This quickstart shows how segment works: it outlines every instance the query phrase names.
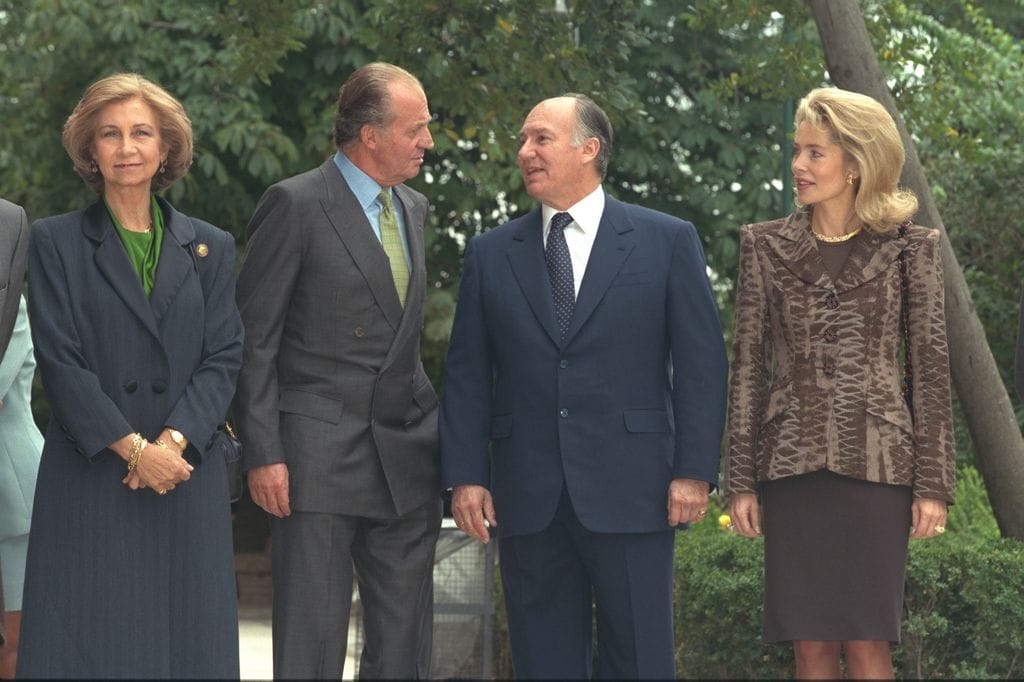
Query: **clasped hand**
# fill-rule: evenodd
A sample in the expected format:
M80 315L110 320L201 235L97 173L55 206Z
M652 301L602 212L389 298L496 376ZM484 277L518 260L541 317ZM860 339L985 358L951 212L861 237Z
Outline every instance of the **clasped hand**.
M189 479L193 468L184 458L183 453L174 445L161 445L153 442L146 444L136 467L123 478L122 482L133 490L149 488L160 494L171 491L180 483ZM158 439L165 444L170 442L169 434L165 430Z

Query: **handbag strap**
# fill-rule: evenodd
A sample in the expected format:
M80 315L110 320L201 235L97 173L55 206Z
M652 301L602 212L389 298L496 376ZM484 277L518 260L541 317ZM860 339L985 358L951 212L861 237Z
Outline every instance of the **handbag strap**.
M909 274L905 249L900 251L898 258L900 277L901 301L901 318L903 330L904 350L904 360L902 390L904 398L913 415L912 405L913 397L912 355L909 331ZM901 238L905 238L911 221L907 220L899 226L897 235Z

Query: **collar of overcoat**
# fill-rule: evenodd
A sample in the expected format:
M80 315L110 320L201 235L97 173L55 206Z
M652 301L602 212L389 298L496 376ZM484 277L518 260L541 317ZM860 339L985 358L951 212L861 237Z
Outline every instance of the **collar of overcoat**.
M564 339L560 338L553 301L553 292L545 261L542 215L540 207L523 217L513 232L512 243L508 256L512 270L520 287L539 322L554 343L561 348L567 346L589 318L605 294L608 288L635 246L634 225L625 204L607 195L605 206L577 298L569 328Z
M865 229L855 238L848 259L834 282L826 270L811 229L809 210L803 209L790 215L778 230L765 234L767 243L785 267L796 277L808 284L837 292L849 291L876 277L890 267L908 243L907 237L899 237L896 230L883 234Z
M190 271L197 267L191 253L191 245L195 238L194 228L189 218L175 210L166 200L156 197L164 218L164 236L154 284L148 300L137 273L131 263L101 198L86 210L83 217L83 232L96 246L94 258L98 268L132 313L136 315L155 338L160 339L159 322L166 313Z

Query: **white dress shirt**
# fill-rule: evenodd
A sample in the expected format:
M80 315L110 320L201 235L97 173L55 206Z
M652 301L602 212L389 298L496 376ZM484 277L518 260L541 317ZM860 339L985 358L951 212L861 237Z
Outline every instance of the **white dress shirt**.
M574 221L563 229L572 264L575 293L578 298L582 281L596 236L605 204L605 195L600 184L594 191L566 210ZM543 237L545 248L552 218L556 213L563 212L542 204Z

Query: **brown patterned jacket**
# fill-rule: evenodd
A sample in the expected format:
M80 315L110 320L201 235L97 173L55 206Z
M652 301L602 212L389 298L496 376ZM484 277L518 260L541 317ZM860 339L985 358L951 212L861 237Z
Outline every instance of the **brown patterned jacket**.
M736 297L724 493L756 493L758 482L825 469L867 481L912 486L914 496L954 502L955 486L954 444L938 231L914 225L902 236L864 231L856 237L847 261L835 282L827 273L810 229L809 214L801 210L787 218L745 226L741 229L739 277ZM906 259L909 339L912 353L913 416L902 395L901 276L898 256L903 250Z

